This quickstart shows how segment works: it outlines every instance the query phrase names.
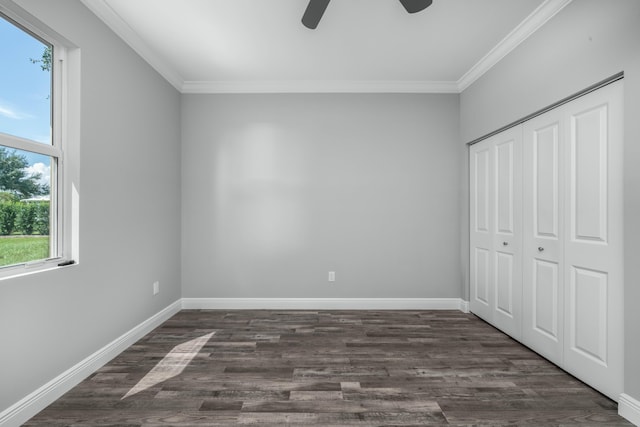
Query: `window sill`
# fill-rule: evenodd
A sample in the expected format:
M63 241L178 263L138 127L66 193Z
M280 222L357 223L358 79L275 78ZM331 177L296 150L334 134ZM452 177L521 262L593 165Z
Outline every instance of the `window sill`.
M44 272L68 268L78 265L78 263L72 260L68 260L60 258L59 258L28 264L7 267L0 270L0 281L22 277Z

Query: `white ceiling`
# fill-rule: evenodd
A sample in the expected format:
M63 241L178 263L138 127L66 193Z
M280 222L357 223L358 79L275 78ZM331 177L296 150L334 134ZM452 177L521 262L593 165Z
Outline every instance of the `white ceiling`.
M308 0L81 0L182 93L275 92L460 92L547 21L572 0L435 0L429 8L416 14L408 14L397 0L332 0L316 30L309 30L300 23Z

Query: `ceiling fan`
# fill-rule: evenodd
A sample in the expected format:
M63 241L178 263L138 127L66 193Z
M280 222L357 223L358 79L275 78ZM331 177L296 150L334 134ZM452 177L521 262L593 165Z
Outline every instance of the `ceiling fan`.
M304 26L310 29L315 29L323 15L330 1L331 0L310 0L302 19L302 22ZM399 0L408 13L415 13L425 9L432 4L432 0Z

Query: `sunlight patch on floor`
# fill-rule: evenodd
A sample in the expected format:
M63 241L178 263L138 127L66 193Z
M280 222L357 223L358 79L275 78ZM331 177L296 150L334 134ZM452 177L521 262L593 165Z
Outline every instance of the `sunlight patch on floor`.
M160 383L176 376L180 375L202 348L215 333L215 331L176 346L155 366L132 388L123 396L121 400L140 392L148 389Z

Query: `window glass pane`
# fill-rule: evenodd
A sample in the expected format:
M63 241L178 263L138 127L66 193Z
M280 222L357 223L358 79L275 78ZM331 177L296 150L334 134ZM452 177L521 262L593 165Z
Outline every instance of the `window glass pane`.
M55 255L51 252L52 220L52 206L50 194L52 174L52 164L55 164L55 158L0 146L0 267L49 258Z
M0 132L51 145L51 56L52 48L0 16Z

